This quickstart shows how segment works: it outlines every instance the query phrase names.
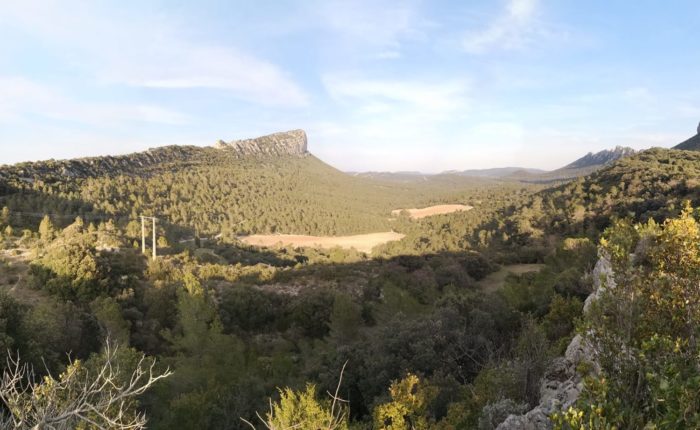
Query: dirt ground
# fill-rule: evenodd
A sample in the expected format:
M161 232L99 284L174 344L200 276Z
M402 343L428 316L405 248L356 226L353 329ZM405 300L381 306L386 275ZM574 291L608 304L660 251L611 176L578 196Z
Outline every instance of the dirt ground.
M478 282L478 285L483 289L487 291L494 291L501 288L504 284L507 277L510 274L520 275L525 273L536 272L542 269L545 266L542 264L516 264L512 265L502 266L500 270L490 274Z
M398 216L403 210L407 211L411 219L418 219L434 215L446 214L461 211L467 211L473 209L472 206L457 204L450 204L448 205L437 205L419 209L417 208L392 210L391 214L394 216Z
M270 247L278 244L302 247L331 248L338 246L347 249L353 248L361 252L370 253L374 247L391 241L401 240L405 235L394 232L383 232L349 236L317 236L295 235L278 234L274 235L252 235L239 237L240 240L249 245Z

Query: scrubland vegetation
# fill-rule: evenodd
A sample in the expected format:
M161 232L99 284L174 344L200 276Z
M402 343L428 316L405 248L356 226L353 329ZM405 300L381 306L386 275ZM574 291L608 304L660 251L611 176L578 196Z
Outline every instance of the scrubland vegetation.
M493 429L510 413L522 413L538 403L540 380L552 358L561 354L576 332L586 333L600 352L600 373L590 373L580 404L554 418L560 428L691 428L697 426L697 330L698 214L683 203L699 204L700 153L652 150L619 161L589 177L552 188L439 176L419 183L399 183L346 176L314 158L220 159L147 168L139 176L116 171L93 177L26 177L13 171L1 184L0 344L57 385L79 369L98 369L105 361L105 339L119 346L117 359L127 374L137 371L140 354L154 361L154 376L173 371L124 407L129 418L147 417L149 429L233 429L256 428L419 429ZM238 235L253 233L340 235L392 230L407 237L375 248L371 256L354 250L281 247L256 249L237 240ZM608 290L590 313L583 317L583 302L591 291L590 272L598 257L599 245L613 260L618 288ZM140 214L158 216L159 257L155 261L140 252ZM404 214L390 221L392 209L454 203L470 204L472 210L412 219ZM484 288L481 281L509 264L538 264L537 270L505 275L496 288ZM76 416L65 428L99 428ZM5 407L6 417L18 412Z

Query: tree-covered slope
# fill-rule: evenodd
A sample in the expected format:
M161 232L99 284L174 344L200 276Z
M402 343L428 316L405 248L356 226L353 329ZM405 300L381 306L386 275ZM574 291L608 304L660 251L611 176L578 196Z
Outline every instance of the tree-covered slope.
M503 242L511 245L536 244L545 245L551 235L585 235L596 237L616 218L628 218L643 222L653 218L658 222L678 214L685 199L697 206L700 201L700 152L672 150L655 148L624 158L588 176L557 187L546 189L532 196L526 204L508 209L503 222L491 221L489 235L498 238L504 237Z
M124 223L143 215L160 217L179 237L192 236L196 231L206 235L260 233L284 233L330 235L387 231L393 227L390 214L393 209L438 203L468 203L464 190L499 187L497 184L466 178L436 176L424 181L406 184L347 175L305 152L305 139L303 152L298 147L285 153L278 148L271 153L262 152L259 142L247 153L241 153L242 141L214 148L184 147L166 147L126 156L28 163L0 168L0 206L7 206L15 216L25 218L14 222L19 225L35 225L44 214L50 214L55 222L66 225L79 215L88 220L109 218Z

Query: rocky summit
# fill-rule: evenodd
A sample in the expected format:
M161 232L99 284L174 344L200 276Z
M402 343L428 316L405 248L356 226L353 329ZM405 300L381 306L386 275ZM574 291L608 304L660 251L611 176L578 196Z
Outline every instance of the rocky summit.
M636 152L633 148L618 146L611 150L605 150L595 153L590 152L585 156L564 167L564 169L574 169L595 166L601 166L622 158L632 155Z
M307 138L306 133L302 130L298 129L285 132L276 133L252 139L236 140L229 143L220 140L215 146L216 148L229 151L242 156L253 155L281 155L304 156L308 154L307 147Z
M61 178L79 178L122 175L147 176L159 171L167 171L175 165L184 166L201 164L224 163L244 157L274 157L289 156L302 157L308 154L306 133L302 130L285 131L256 138L227 142L219 141L214 147L182 146L175 145L152 148L147 151L123 155L90 157L68 160L51 160L19 163L14 165L0 166L0 179L17 178L26 182L32 182L38 178L51 181Z

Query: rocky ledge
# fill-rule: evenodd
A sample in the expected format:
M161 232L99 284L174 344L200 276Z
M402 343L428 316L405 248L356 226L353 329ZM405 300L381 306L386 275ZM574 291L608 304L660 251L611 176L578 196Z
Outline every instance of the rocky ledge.
M577 334L568 345L564 357L557 357L549 366L542 381L540 388L540 404L528 412L522 415L511 415L495 429L498 430L551 430L553 425L549 417L552 413L566 410L577 401L583 388L582 378L577 369L582 362L593 366L592 372L598 372L595 357L595 353L592 348L581 335ZM584 308L584 315L588 310L591 303L598 299L605 288L615 288L612 267L607 256L601 255L592 273L594 288L593 293L587 298Z
M252 155L274 155L278 156L283 155L289 155L302 157L308 154L307 149L307 138L306 133L302 130L293 130L291 131L276 133L252 139L236 140L228 143L220 140L214 147L222 150L229 151L237 155L243 156Z

